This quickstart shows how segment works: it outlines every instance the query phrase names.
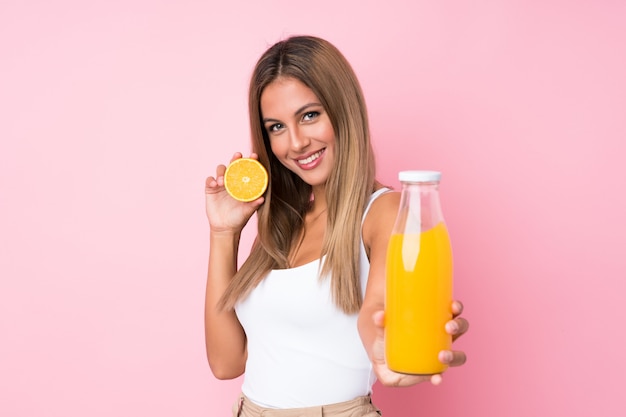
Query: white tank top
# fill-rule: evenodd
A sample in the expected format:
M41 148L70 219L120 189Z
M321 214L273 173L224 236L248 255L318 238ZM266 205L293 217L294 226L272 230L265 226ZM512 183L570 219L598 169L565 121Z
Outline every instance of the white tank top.
M248 355L242 391L248 398L262 407L273 408L301 408L347 401L370 393L375 380L375 375L357 329L357 314L348 315L335 306L332 300L329 278L319 280L320 259L298 267L271 271L246 299L237 304L236 313L246 333L248 346ZM366 287L369 270L369 262L361 237L360 252L360 279L363 296ZM373 201L389 189L382 188L371 196L362 219L364 219Z

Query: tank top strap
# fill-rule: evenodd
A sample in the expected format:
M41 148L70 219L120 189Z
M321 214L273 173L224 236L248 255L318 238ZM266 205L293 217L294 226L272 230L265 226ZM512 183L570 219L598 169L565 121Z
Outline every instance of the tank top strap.
M386 193L392 191L392 189L387 187L383 187L375 191L369 198L369 200L366 206L362 217L362 221L361 223L362 225L373 203L377 198Z

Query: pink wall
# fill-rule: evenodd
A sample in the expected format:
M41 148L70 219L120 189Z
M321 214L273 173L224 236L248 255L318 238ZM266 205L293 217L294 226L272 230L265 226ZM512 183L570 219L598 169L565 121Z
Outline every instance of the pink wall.
M202 313L208 230L203 211L203 180L217 163L226 161L235 150L247 151L246 83L254 62L267 45L288 34L307 33L325 36L346 53L362 81L369 104L381 179L395 186L398 169L430 168L443 170L442 198L456 253L456 296L465 302L472 329L457 345L468 352L468 365L445 375L444 385L395 390L376 387L375 397L387 417L414 415L457 416L622 416L625 365L622 359L626 249L624 142L626 138L626 3L619 1L319 1L311 3L271 0L261 2L167 1L10 1L0 3L0 416L225 416L241 381L220 382L212 378L204 357Z

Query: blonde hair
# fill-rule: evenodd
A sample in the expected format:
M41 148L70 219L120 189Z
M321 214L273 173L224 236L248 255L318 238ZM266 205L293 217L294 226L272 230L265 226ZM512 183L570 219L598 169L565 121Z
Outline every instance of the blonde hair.
M277 43L268 49L258 61L251 78L249 93L249 112L253 151L259 155L259 161L268 169L270 180L264 203L257 212L258 234L249 256L235 275L221 300L222 308L233 308L237 301L244 298L271 270L289 268L288 254L303 225L305 214L310 205L311 187L280 163L271 151L268 136L262 122L260 99L265 87L280 77L297 79L313 91L328 114L335 134L336 152L333 169L326 183L327 223L322 252L326 257L320 272L322 277L330 275L333 300L338 307L348 314L359 312L362 302L359 274L359 263L362 217L369 197L374 190L375 176L375 161L370 139L367 111L361 87L349 63L336 47L322 39L310 36L296 36Z

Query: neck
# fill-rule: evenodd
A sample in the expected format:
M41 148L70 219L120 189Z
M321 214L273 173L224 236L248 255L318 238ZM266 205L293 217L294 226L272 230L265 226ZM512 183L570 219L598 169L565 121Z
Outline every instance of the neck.
M325 193L314 193L309 212L314 213L321 213L321 212L326 210L327 208L327 204L326 200Z

